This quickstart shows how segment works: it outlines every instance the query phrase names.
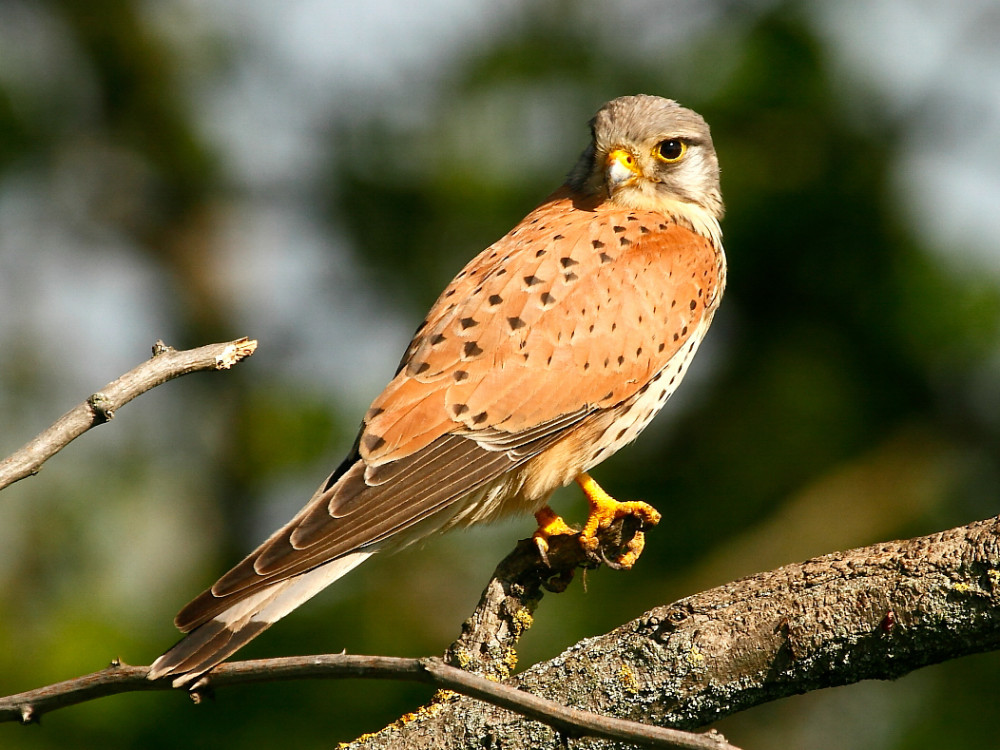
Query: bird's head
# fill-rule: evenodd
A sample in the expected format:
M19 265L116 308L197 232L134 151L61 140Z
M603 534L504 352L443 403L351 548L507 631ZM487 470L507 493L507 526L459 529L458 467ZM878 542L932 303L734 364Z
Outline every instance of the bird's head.
M619 97L604 105L591 121L592 140L569 175L568 183L571 188L586 195L605 199L623 207L664 211L687 218L697 225L714 224L715 228L724 211L719 182L719 166L708 126L701 116L671 100L649 95Z

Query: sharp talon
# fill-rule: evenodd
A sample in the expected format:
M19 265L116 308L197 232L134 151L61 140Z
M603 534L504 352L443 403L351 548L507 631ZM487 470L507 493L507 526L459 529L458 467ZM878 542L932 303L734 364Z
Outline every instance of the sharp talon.
M548 557L548 550L549 546L547 540L543 538L536 532L532 539L539 554L539 555L546 567L551 567Z

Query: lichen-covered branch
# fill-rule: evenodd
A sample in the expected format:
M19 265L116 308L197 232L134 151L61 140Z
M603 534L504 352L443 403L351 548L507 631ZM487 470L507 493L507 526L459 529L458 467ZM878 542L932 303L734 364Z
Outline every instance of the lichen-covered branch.
M782 697L867 679L892 679L929 664L1000 647L1000 519L995 518L924 537L881 544L829 555L750 577L657 608L607 634L578 643L554 659L533 667L511 681L522 689L587 711L660 725L691 729L702 727L732 713ZM550 728L498 708L459 697L350 745L350 749L503 747L562 748L562 739ZM620 747L600 740L580 740L573 748Z
M153 357L102 388L65 414L47 429L0 463L0 490L19 480L38 472L45 462L76 438L88 430L112 419L116 410L143 393L169 380L195 371L228 369L241 360L253 354L257 346L257 341L243 338L233 341L213 344L190 350L178 351L158 341L153 347Z
M577 534L550 537L544 559L532 539L522 540L511 553L500 562L484 590L474 613L463 624L461 636L446 650L445 661L467 671L483 674L494 679L507 680L517 664L515 647L520 637L532 625L534 613L545 591L560 593L568 587L578 568L596 568L603 562L616 559L622 555L637 532L642 530L641 521L633 516L626 516L598 532L599 550L594 557L585 552Z

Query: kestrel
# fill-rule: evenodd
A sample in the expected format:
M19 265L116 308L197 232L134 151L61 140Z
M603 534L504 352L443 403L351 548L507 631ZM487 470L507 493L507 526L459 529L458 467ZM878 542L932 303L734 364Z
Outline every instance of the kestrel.
M602 106L591 122L592 139L561 188L462 269L437 300L406 350L396 375L367 411L353 449L295 517L178 613L174 624L188 635L151 665L149 679L172 675L174 686L187 686L289 612L377 552L394 551L437 532L492 521L513 513L534 512L540 525L535 539L544 552L548 536L571 531L546 505L554 489L578 481L592 508L580 542L593 547L597 530L624 514L637 514L649 525L660 516L646 503L617 503L586 473L639 435L680 383L714 316L726 282L719 220L723 214L718 162L704 118L671 100L643 95L616 99ZM620 561L629 566L639 551L638 545Z

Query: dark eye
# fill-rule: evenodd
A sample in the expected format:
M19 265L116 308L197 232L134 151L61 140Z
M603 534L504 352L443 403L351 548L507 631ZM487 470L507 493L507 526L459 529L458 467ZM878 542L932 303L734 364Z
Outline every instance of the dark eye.
M687 149L687 143L678 138L672 138L659 142L654 149L654 155L663 161L670 163L678 161L682 158Z

